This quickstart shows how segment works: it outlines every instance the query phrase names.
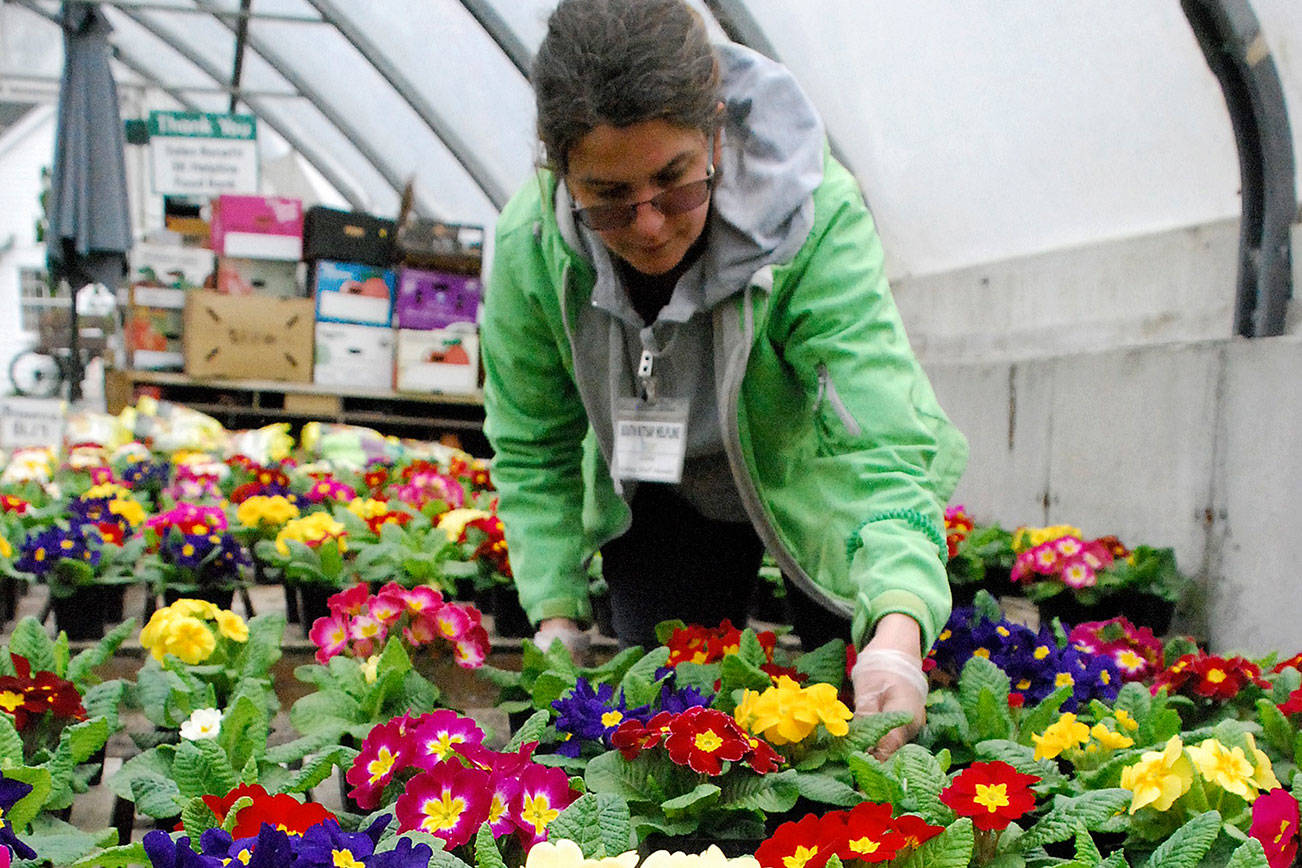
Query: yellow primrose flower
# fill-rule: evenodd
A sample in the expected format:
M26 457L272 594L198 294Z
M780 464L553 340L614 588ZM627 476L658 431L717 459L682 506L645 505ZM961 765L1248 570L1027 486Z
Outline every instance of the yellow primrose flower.
M1134 742L1131 738L1121 733L1113 731L1100 722L1090 729L1090 733L1097 742L1104 748L1111 750L1121 749L1133 746Z
M175 614L183 616L190 616L206 620L211 620L215 618L220 610L214 603L205 600L190 598L183 598L178 600L169 607Z
M255 495L240 503L236 511L237 522L247 527L279 526L289 521L300 517L300 512L297 506L282 495Z
M216 648L216 640L212 632L204 622L190 616L180 616L171 620L163 637L164 651L177 657L187 664L197 664L207 659Z
M741 726L753 734L763 735L774 744L780 745L799 742L809 737L821 722L830 734L840 737L848 733L848 722L854 714L837 698L836 688L829 684L821 683L804 688L787 676L780 676L775 685L758 694L748 690L733 715Z
M637 851L629 851L616 856L599 859L585 859L578 845L572 841L567 839L543 840L531 847L527 855L524 868L635 868L638 861Z
M1254 773L1251 781L1260 791L1266 792L1283 786L1273 772L1273 766L1267 754L1263 751L1256 747L1254 736L1250 733L1244 733L1254 765Z
M1228 748L1213 737L1187 749L1188 754L1204 779L1228 792L1250 801L1255 795L1255 790L1249 795L1252 779L1256 771L1241 747Z
M113 499L123 497L130 497L130 490L116 483L110 482L106 482L91 486L86 490L82 496L85 499Z
M356 497L347 506L348 510L363 520L377 517L385 514L389 511L386 503L372 498Z
M12 547L8 540L0 533L0 556L11 559L13 551Z
M375 683L378 677L378 665L380 661L380 655L377 653L369 657L358 666L364 678L367 683Z
M454 542L458 540L464 531L465 526L474 520L491 517L490 513L485 511L471 508L459 508L443 513L439 518L437 526L447 534L450 540Z
M1122 770L1120 786L1133 792L1129 813L1133 814L1142 807L1151 805L1155 810L1165 811L1191 787L1193 776L1193 765L1186 753L1180 736L1173 736L1161 751L1147 751L1142 754L1140 760Z
M163 637L168 630L171 621L180 616L169 607L165 607L154 612L149 621L142 630L139 638L142 646L150 650L155 659L161 662L165 654Z
M1063 713L1057 721L1046 728L1042 734L1032 734L1032 739L1035 745L1034 758L1038 760L1057 757L1065 750L1079 747L1089 739L1090 730L1087 725L1078 721L1075 713Z
M1119 727L1129 731L1134 732L1139 728L1139 724L1124 709L1116 709L1114 712L1114 717Z
M313 547L321 544L330 539L336 540L340 552L346 551L346 544L344 540L345 528L341 523L334 520L327 512L313 512L301 518L293 519L286 523L277 536L275 543L277 550L281 555L288 556L290 551L286 541L292 539Z
M1019 552L1033 548L1045 542L1067 536L1083 538L1083 534L1079 528L1065 524L1039 528L1025 527L1020 527L1015 531L1012 544L1014 550Z
M108 506L110 512L123 518L134 528L144 522L146 515L144 507L138 502L129 496L119 496L109 501Z
M249 629L243 618L234 612L227 610L219 610L216 615L216 621L219 633L223 636L236 642L246 642L249 636Z

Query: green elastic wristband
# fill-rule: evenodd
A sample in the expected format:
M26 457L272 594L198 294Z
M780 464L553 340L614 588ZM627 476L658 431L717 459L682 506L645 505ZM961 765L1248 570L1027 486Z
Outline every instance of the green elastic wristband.
M944 536L931 519L914 509L896 509L877 514L864 521L848 538L846 542L847 561L851 561L863 544L861 533L870 523L888 520L902 520L914 529L922 533L937 547L938 557L946 558L948 551Z

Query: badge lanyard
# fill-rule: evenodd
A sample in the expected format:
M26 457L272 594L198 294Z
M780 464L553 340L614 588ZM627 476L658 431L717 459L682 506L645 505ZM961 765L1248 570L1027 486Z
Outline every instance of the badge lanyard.
M664 398L659 395L655 371L655 355L644 349L639 361L637 373L641 393L640 397L617 399L615 406L615 451L612 472L616 478L643 481L677 483L681 481L685 455L688 418L690 403L687 399Z

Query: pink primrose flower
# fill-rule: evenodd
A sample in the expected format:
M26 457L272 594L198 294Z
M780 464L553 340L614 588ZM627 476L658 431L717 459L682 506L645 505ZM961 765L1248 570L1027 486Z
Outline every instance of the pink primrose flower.
M1060 562L1060 556L1052 541L1051 541L1043 543L1029 550L1030 560L1029 566L1036 572L1046 576L1057 572Z
M448 602L438 609L434 616L435 626L440 636L452 642L456 642L466 635L475 624L471 616L469 607L464 607L454 602Z
M1075 536L1068 535L1060 537L1052 541L1051 544L1061 558L1066 559L1072 559L1084 549L1084 544L1082 540Z
M1096 572L1110 566L1114 560L1113 554L1106 545L1097 539L1085 544L1080 553L1080 558Z
M319 503L329 500L348 502L356 498L356 493L353 488L332 478L323 478L317 480L308 491L306 497L311 503Z
M400 596L386 593L382 593L370 598L368 606L370 616L378 620L387 628L392 626L403 614L406 608L404 600Z
M331 612L338 613L345 613L349 615L360 615L364 610L369 597L369 587L364 583L359 583L333 595L328 599L327 604Z
M397 801L395 807L401 831L421 830L443 839L449 850L467 842L489 815L492 800L488 773L479 769L465 768L457 760L443 762L413 778Z
M419 647L431 643L440 636L433 614L423 613L404 627L402 633L404 638L412 647Z
M550 768L531 763L519 777L520 790L512 804L511 812L513 821L521 831L526 850L536 843L546 840L548 826L578 795L569 789L567 773L559 768Z
M1080 559L1075 559L1065 563L1062 569L1061 576L1063 583L1069 587L1078 589L1093 586L1097 580L1095 571Z
M409 611L414 615L419 615L428 611L436 611L444 602L443 596L437 589L427 586L419 586L403 592L403 598Z
M410 749L403 732L404 717L373 727L364 740L357 756L345 775L346 781L354 787L348 794L363 808L369 811L378 807L385 786L394 779L395 775L410 764Z
M349 627L349 634L351 639L356 642L368 642L377 643L383 640L387 632L387 627L381 620L369 614L360 614L351 620Z
M350 627L347 615L340 613L316 619L309 633L309 638L317 647L316 658L319 663L325 664L330 659L346 650L350 635Z
M186 502L180 502L172 509L147 519L145 525L162 537L173 525L186 534L206 534L211 530L226 530L227 521L224 511L218 506L199 506Z
M1287 790L1277 788L1259 796L1253 803L1250 835L1263 845L1270 868L1287 868L1294 865L1299 846L1299 806L1297 801Z
M490 647L490 641L486 629L481 625L475 625L459 640L454 644L454 660L460 668L473 669L481 667L486 660Z
M413 764L423 769L432 769L441 762L456 758L463 750L482 746L484 734L472 720L462 717L450 710L442 709L422 715L414 720L409 731L410 751Z

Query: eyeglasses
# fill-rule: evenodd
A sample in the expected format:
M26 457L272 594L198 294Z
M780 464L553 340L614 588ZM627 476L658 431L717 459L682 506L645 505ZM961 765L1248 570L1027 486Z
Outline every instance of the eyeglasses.
M583 208L571 207L575 218L584 225L596 231L605 231L624 228L633 224L637 217L638 209L643 205L650 205L664 216L669 217L695 210L706 202L713 184L715 171L712 164L707 171L706 178L667 189L653 197L636 203L596 205Z

